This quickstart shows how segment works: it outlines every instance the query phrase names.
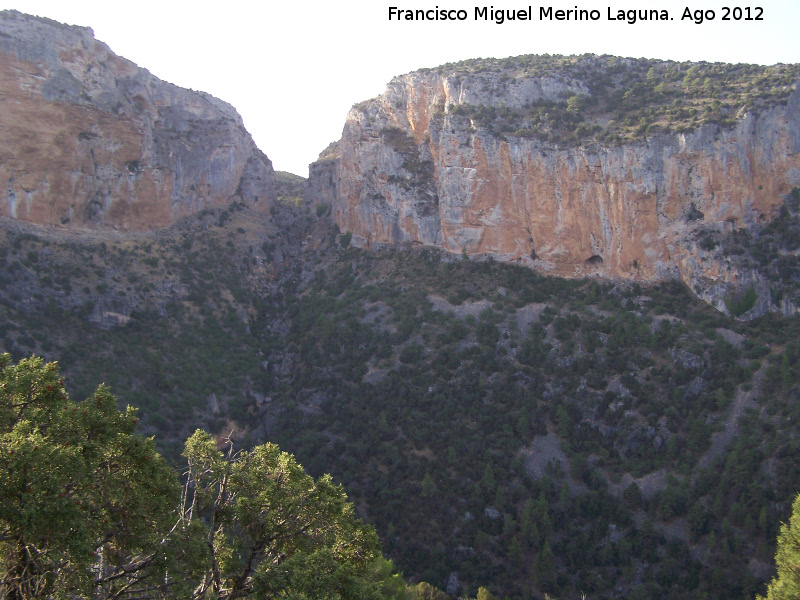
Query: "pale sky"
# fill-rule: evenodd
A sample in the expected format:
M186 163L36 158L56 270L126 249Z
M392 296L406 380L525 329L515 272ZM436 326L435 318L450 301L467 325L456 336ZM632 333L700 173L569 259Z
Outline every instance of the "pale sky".
M124 2L84 0L0 0L0 9L10 8L75 25L87 26L115 52L171 83L209 93L235 105L258 146L270 157L276 169L307 176L307 167L330 142L339 138L350 106L382 93L391 77L421 68L478 57L502 57L526 54L599 54L679 60L697 60L767 64L800 62L800 0L760 0L756 3L763 8L763 21L722 21L724 5L735 6L730 0L684 4L669 0L631 0L618 4L611 0L576 2L553 1L540 4L440 0L436 2L417 0L410 4L372 0L223 2L160 0ZM389 6L414 9L465 9L469 19L459 22L389 22ZM534 20L498 23L474 20L475 6L518 10L532 6ZM539 6L551 6L555 9L598 9L602 15L599 21L539 21ZM608 14L633 8L667 9L673 21L628 23L608 20ZM716 19L699 24L681 18L687 5L693 10L714 10Z

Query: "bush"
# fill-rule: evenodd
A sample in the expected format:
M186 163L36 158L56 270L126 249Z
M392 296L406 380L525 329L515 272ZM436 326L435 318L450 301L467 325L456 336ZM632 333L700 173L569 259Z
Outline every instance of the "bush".
M731 314L735 317L739 317L749 311L754 307L758 297L758 295L754 288L750 288L738 298L725 297L724 301L726 306Z

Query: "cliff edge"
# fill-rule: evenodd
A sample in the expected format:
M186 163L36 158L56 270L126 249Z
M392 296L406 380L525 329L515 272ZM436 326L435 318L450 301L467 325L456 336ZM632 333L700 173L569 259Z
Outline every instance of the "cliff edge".
M44 225L66 225L70 227L105 226L135 230L166 227L180 217L235 200L265 211L275 199L272 163L255 145L234 108L208 94L183 89L160 80L128 60L115 55L105 44L94 39L92 29L65 25L13 11L1 11L0 16L0 215Z
M352 231L354 242L363 246L408 242L437 246L454 253L489 254L499 259L518 261L561 277L596 276L645 280L681 278L699 295L721 310L748 290L758 288L758 314L769 310L796 311L793 301L771 299L763 275L735 263L716 249L703 249L699 240L710 232L718 235L756 228L774 220L791 191L800 185L800 94L794 84L800 76L798 65L756 66L640 60L590 55L579 57L537 56L469 61L395 77L382 95L351 108L338 147L311 168L309 188L324 201L330 199L333 217L342 231Z

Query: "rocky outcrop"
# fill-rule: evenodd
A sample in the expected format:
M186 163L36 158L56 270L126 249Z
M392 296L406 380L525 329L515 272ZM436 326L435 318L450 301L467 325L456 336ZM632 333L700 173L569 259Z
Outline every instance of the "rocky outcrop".
M680 133L657 130L624 143L606 143L593 139L580 143L562 143L484 125L460 107L480 107L498 114L526 111L531 106L567 106L566 98L591 99L592 87L580 79L557 73L536 76L442 68L395 77L382 96L353 107L347 117L337 155L311 170L309 185L332 199L333 216L340 229L352 231L355 244L412 242L433 245L454 253L489 254L501 259L518 261L556 275L570 277L590 275L645 280L680 277L704 298L725 312L724 296L751 274L737 272L722 256L698 248L698 230L730 231L768 222L776 214L788 193L800 183L800 91L759 110L742 110L725 124L707 123ZM598 115L595 130L614 115ZM761 310L777 309L764 297Z
M339 161L340 155L338 142L334 142L322 152L317 160L309 166L309 177L305 184L304 199L305 203L310 206L317 205L333 206L337 195L337 184Z
M274 200L272 162L257 149L234 108L210 95L180 88L162 81L126 59L117 56L87 28L69 26L12 11L0 12L0 215L41 224L66 224L70 226L111 226L126 229L160 228L201 209L237 200L266 211Z

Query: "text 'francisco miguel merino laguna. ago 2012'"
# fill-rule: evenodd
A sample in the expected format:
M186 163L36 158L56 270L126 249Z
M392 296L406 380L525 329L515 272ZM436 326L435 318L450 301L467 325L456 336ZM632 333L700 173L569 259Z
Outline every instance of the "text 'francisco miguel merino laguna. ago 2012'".
M540 6L536 12L532 6L515 9L498 9L493 6L475 6L473 10L441 8L437 6L430 9L415 9L392 6L389 10L389 21L465 21L471 19L477 21L492 21L498 24L514 21L533 21L535 16L540 21L598 21L604 18L603 11L596 9L581 9L577 6L573 9L555 9L551 6ZM608 6L605 12L605 20L622 22L632 24L643 21L666 21L675 20L668 9L618 9ZM681 21L690 21L696 24L716 19L714 10L693 10L688 6L679 12ZM763 20L763 9L759 7L747 8L745 13L743 9L736 9L739 13L733 13L729 7L723 7L723 14L733 15L735 20ZM723 16L722 20L731 20L730 16Z

